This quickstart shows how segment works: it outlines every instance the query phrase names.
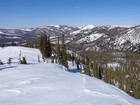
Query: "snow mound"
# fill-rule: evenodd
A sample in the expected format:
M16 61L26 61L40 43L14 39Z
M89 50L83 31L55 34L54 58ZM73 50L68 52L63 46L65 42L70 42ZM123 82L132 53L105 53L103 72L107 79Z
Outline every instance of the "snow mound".
M12 46L14 47L5 47L0 49L0 60L1 60L6 63L8 60L8 58L12 58L12 62L16 62L15 63L19 62L19 57L21 53L21 57L26 57L27 62L30 63L37 63L38 61L38 55L41 59L42 57L42 56L39 50L37 49L32 48L20 47L16 47Z

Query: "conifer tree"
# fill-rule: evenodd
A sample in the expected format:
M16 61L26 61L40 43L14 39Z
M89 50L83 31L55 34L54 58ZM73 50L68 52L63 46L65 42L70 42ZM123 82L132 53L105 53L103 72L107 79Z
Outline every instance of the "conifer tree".
M54 52L55 50L55 55L54 60L55 58L55 63L58 63L57 52L57 40L55 46Z
M91 76L95 75L93 73L93 68L94 70L93 66L93 62L91 62L90 65Z
M50 58L52 53L51 43L50 40L50 36L47 36L46 32L44 31L45 32L41 33L40 39L39 43L40 41L39 46L40 50L42 54L43 58Z
M52 53L52 48L50 40L50 36L51 35L47 36L46 47L46 57L49 58L51 57Z
M74 58L74 53L73 53L71 58L73 66L74 66L75 56Z
M83 73L84 71L85 61L86 60L82 59L80 65L80 72Z
M79 66L80 62L80 58L77 58L76 63L78 71L80 68Z
M47 37L46 32L43 36L43 48L44 46L43 51L44 49L43 54L46 59L47 57L48 59L48 35Z
M135 98L140 99L140 83L137 83L135 87Z
M62 65L65 66L68 70L68 63L67 58L66 47L65 43L64 34L62 34L62 49L61 54L62 52L62 59L61 57L62 61Z
M98 69L99 71L99 79L102 79L102 69L99 65Z
M45 44L44 38L44 34L45 33L41 32L39 43L39 48L42 55L44 57Z
M90 67L90 63L89 58L90 57L86 56L85 69L84 67L85 71L85 74L91 76Z
M58 61L59 65L60 63L60 47L59 40L59 36L56 44L56 49L55 47L57 57L56 57Z
M95 68L93 73L94 75L94 77L98 78L97 74L98 72L97 73L98 69L97 70L98 67L96 63Z

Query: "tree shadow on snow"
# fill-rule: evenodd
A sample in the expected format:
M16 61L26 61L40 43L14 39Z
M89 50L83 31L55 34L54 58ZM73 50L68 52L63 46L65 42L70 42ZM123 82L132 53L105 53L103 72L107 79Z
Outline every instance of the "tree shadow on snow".
M8 66L6 67L0 67L0 70L2 70L10 68L15 68L17 66Z
M79 73L81 71L77 69L68 69L68 72L75 73Z

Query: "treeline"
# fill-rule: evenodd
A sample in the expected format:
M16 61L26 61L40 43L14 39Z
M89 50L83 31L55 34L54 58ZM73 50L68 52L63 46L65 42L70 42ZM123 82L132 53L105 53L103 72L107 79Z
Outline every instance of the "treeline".
M105 50L103 51L95 52L87 51L83 51L79 53L84 58L87 63L85 63L85 74L90 75L88 76L93 76L99 79L101 79L106 82L111 84L114 85L127 93L132 96L138 99L140 99L140 55L128 52L112 51ZM113 63L111 62L116 62L118 65L114 67L112 66L107 65Z

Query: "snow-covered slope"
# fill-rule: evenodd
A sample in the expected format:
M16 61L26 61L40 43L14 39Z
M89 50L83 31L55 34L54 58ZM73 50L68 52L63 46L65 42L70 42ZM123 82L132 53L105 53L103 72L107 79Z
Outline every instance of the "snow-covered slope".
M83 29L84 28L80 28L79 30L74 31L69 34L72 36L74 36L74 40L72 40L71 39L70 44L75 43L71 46L76 45L78 46L76 47L83 46L81 47L90 50L94 50L97 45L99 49L114 49L123 50L127 51L140 52L140 26L135 26L133 27L112 25L110 26L88 26Z
M127 41L131 42L131 44L135 45L140 43L140 27L135 27L137 28L132 28L128 30L127 31L126 33L120 36L117 36L115 42L116 43L121 45L122 44L126 43Z
M105 37L107 36L101 33L95 33L97 34L92 34L84 38L80 38L82 39L78 40L78 44L79 43L88 42L86 43L92 42L97 40L101 37L103 37L101 36Z
M97 26L91 25L87 25L89 26L82 27L81 31L82 30L90 30L96 27Z
M70 32L71 35L74 35L79 34L85 32L83 33L87 33L91 32L92 29L96 27L97 26L92 25L88 25L84 27L82 27L80 28L75 31Z
M32 48L20 47L16 47L12 46L14 47L6 47L0 48L0 60L1 60L5 63L7 63L8 59L8 58L12 58L12 62L17 63L19 62L19 57L21 54L21 57L26 57L27 62L32 63L37 63L38 61L38 57L39 55L41 61L42 56L39 50L37 49Z
M35 64L21 65L13 63L10 65L6 65L0 66L0 105L57 105L109 105L140 105L140 100L137 100L129 96L122 91L111 85L104 83L104 82L93 77L86 76L86 75L75 72L75 67L71 65L70 61L69 63L70 68L71 69L67 70L63 67L61 65L48 63L41 63ZM19 49L23 51L28 57L33 58L36 58L36 54L39 54L39 51L36 49L32 49L21 47L8 47L4 49L0 49L0 56L2 60L6 58L3 57L2 59L1 55L7 54L7 52L13 52L17 49L19 53ZM13 53L13 56L18 60L17 53ZM36 60L35 59L31 59L31 60L27 62L36 62Z

